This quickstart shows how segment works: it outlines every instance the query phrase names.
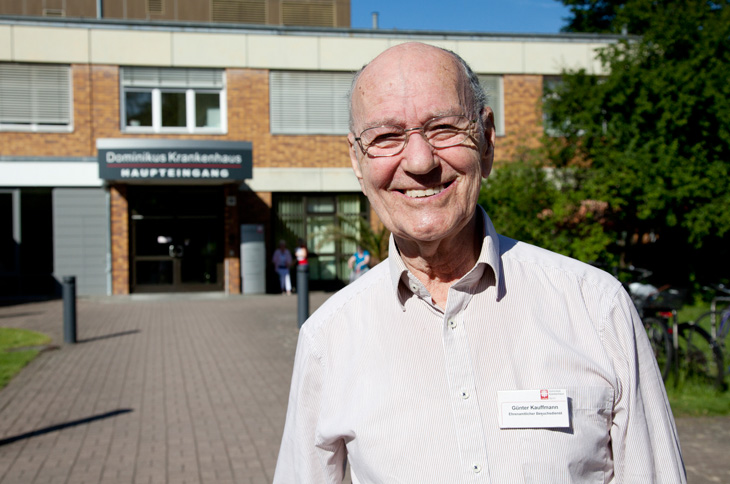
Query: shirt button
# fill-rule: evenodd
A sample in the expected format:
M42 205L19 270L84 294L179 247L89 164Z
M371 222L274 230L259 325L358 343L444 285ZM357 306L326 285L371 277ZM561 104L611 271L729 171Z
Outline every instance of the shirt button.
M458 326L457 325L456 321L452 320L449 320L448 324L449 328L454 329Z
M474 464L472 468L473 468L473 472L476 474L480 473L482 469L480 465L478 464Z
M411 288L412 292L417 293L419 288L418 287L415 283L411 283L410 286L410 290Z
M462 391L461 394L462 399L468 399L470 396L470 394L466 391Z

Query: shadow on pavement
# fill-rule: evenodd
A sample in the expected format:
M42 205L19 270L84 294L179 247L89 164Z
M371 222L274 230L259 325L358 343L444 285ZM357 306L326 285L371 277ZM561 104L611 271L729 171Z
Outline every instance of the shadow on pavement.
M114 333L89 338L79 339L76 343L86 343L106 339L133 334L139 333L142 331L136 328L135 330L131 330Z
M0 446L8 445L17 441L27 439L78 425L81 425L123 414L129 413L133 411L132 409L120 409L93 416L60 424L54 425L25 433L0 440Z

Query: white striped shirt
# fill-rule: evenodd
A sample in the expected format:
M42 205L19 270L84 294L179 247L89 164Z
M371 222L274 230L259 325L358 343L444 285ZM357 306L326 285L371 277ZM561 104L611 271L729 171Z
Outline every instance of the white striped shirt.
M297 350L286 423L274 483L341 483L345 459L349 459L353 483L685 483L686 479L673 418L650 345L630 298L613 277L589 265L498 235L483 210L485 236L477 265L450 288L445 311L432 303L424 285L408 272L391 237L390 258L329 299L302 327ZM570 427L566 429L499 429L497 395L498 390L566 389L570 404Z

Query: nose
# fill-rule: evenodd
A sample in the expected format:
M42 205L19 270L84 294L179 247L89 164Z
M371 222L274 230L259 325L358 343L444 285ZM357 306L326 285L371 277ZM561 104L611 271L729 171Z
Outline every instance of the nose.
M434 149L427 141L423 132L423 128L414 128L406 130L407 134L406 144L401 154L402 158L400 164L405 171L415 174L424 174L428 173L436 167L438 163L434 155Z

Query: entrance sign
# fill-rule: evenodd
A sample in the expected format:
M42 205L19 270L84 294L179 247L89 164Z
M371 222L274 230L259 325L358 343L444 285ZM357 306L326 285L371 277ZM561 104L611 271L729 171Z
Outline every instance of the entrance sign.
M242 180L252 178L252 144L247 142L212 141L206 140L143 139L121 138L123 139L98 139L97 144L99 171L99 178L109 180L139 180L143 179L168 180Z

